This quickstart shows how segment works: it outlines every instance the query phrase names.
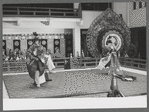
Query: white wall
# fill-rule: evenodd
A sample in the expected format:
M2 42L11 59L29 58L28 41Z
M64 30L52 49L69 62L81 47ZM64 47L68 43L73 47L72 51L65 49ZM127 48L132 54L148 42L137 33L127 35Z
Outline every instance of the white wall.
M54 33L52 34L59 33L64 33L64 29L67 29L74 28L74 22L56 21L54 21L49 24L51 25L45 25L39 21L22 21L18 24L20 25L16 25L16 22L3 22L3 34L29 34L33 32L42 33L47 33L49 34Z
M69 33L73 34L73 29L64 29L64 33Z
M27 28L29 29L25 28L22 28L24 29L3 29L3 34L32 34L33 32L37 32L39 34L59 34L64 33L64 29L54 29L48 28L50 29L45 29L33 28L35 29L31 28L33 29Z
M113 3L114 7L113 11L117 13L118 14L122 14L122 17L125 23L128 25L128 13L127 12L129 7L128 6L128 2L115 2Z
M83 11L82 13L82 17L83 23L84 24L80 25L80 29L88 29L93 21L94 21L95 18L99 16L102 12L96 11Z

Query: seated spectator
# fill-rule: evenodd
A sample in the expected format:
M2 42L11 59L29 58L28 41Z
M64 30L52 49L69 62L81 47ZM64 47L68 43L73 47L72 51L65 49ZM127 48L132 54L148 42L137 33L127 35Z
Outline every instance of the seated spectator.
M52 55L52 57L57 58L63 58L63 54L61 54L61 50L60 52L59 48L56 48L56 52Z
M5 61L9 61L9 57L8 55L5 59Z

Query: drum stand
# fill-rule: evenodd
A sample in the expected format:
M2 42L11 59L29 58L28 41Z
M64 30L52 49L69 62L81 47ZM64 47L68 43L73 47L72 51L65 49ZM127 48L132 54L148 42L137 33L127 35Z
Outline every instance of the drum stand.
M122 70L122 75L119 75L117 71L118 70L119 70L120 65L119 65L118 61L119 62L117 58L117 54L116 51L112 51L111 56L111 64L110 68L111 82L110 90L112 90L108 93L107 97L125 97L122 93L118 88L118 85L117 78L119 78L123 81L132 81L136 80L136 77L130 76L124 74Z

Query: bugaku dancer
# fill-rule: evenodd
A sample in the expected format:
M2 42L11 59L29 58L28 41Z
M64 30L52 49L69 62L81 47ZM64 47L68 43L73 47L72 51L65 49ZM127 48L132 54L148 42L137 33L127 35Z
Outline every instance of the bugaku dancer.
M26 61L28 72L29 72L29 76L34 80L34 85L37 85L37 87L40 87L40 77L44 76L42 77L47 78L46 80L49 81L49 77L45 77L46 70L45 72L46 66L47 66L50 73L54 73L52 71L55 67L51 59L51 57L52 56L48 55L47 56L46 49L41 45L40 40L38 37L38 34L34 33L33 33L35 37L33 41L33 45L31 46L30 47L27 51L27 63Z

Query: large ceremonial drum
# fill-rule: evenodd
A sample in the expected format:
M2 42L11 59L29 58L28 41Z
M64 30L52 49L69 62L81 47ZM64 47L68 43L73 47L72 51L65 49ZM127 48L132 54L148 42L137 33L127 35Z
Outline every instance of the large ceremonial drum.
M126 55L130 48L131 41L130 34L130 30L126 24L121 17L112 10L113 9L108 8L108 9L98 16L91 24L88 30L86 39L87 47L90 53L93 57L102 57L106 55L109 51L109 47L107 43L110 40L115 46L117 51L119 51L121 56L122 57Z

